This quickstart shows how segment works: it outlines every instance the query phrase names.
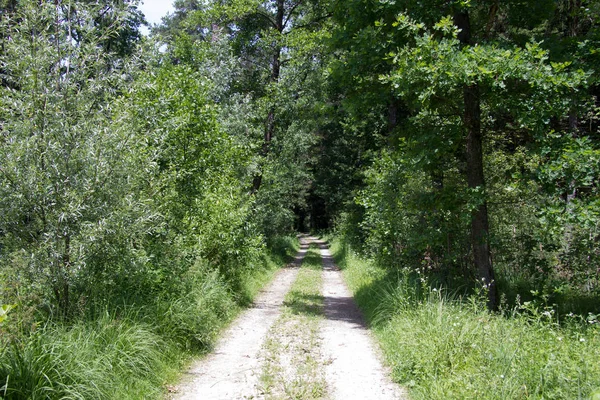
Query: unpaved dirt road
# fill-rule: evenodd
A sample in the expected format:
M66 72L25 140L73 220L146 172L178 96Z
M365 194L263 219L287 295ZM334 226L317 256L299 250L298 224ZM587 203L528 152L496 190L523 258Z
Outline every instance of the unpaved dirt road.
M359 399L363 400L392 399L398 399L403 397L400 388L389 380L387 372L382 366L377 350L351 294L342 279L341 273L337 268L327 246L324 242L317 241L321 250L324 269L323 287L325 320L322 328L323 350L324 358L329 361L326 365L326 379L331 399Z
M261 355L261 350L271 328L280 316L284 298L295 280L300 266L310 243L315 243L319 246L323 262L323 289L324 319L319 323L318 351L321 355L320 363L314 368L321 368L326 380L326 393L317 398L330 399L403 399L405 395L401 388L391 382L381 363L375 346L356 306L341 277L341 273L335 266L326 244L312 237L302 237L300 251L294 263L279 272L273 281L258 297L253 307L242 314L223 335L212 354L196 363L185 373L172 398L181 400L198 399L206 400L288 398L264 394L259 380L265 359Z

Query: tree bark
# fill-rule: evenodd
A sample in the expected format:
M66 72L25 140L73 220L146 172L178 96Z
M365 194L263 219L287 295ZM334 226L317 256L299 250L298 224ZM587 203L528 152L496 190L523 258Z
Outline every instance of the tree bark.
M489 221L485 189L485 181L483 165L483 141L481 127L481 108L480 89L478 83L472 83L464 85L463 90L464 111L463 120L466 137L467 182L470 190L482 192L483 199L479 201L471 216L471 243L475 267L482 285L486 288L488 296L488 306L490 310L496 310L498 306L497 291L489 242ZM472 45L472 41L469 15L465 10L455 13L454 20L457 27L461 30L458 37L464 46Z
M481 126L481 116L479 90L478 85L474 84L464 87L464 122L467 136L466 140L467 160L467 177L468 187L473 190L485 190L485 181L483 165L483 148ZM489 222L486 195L482 192L483 199L477 206L472 214L471 225L471 239L474 261L481 283L488 288L488 307L492 310L497 309L497 292L489 242Z
M264 139L262 149L262 156L266 157L270 150L270 146L275 130L275 106L272 106L269 110L265 123L265 128ZM281 66L281 55L282 47L278 44L276 44L273 54L271 70L271 83L275 84L279 82ZM280 35L283 31L284 25L285 5L284 0L277 0L276 5L277 9L275 17L275 28ZM253 194L257 193L261 186L262 182L262 172L258 171L254 178L251 193Z

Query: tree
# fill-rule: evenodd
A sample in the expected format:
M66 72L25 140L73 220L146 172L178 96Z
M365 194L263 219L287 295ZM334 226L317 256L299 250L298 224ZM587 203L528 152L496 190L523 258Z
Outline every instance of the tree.
M129 161L121 152L130 139L127 134L109 129L112 116L110 101L124 82L114 67L116 58L105 50L102 44L119 33L129 11L119 7L109 22L100 26L87 23L103 16L107 8L95 4L29 1L20 3L14 13L2 16L2 30L4 34L2 66L7 73L4 77L7 83L2 88L0 171L0 229L2 233L3 263L14 263L35 287L40 285L53 294L57 313L64 315L71 313L73 303L72 290L84 264L84 247L90 239L85 236L92 226L112 214L122 201L127 186ZM14 25L13 18L20 22Z
M356 91L345 91L345 109L382 121L388 113L389 140L380 144L381 148L389 147L404 155L399 166L396 161L385 168L415 166L430 176L431 182L412 194L401 192L397 195L426 196L432 200L415 205L415 212L431 241L421 248L421 262L427 265L438 257L451 264L462 257L452 255L452 243L463 230L459 217L455 229L448 225L452 214L468 215L471 254L478 278L489 290L488 304L493 310L497 303L491 244L493 234L488 215L489 188L485 176L491 169L489 160L498 152L491 139L495 133L515 136L514 149L523 146L516 139L525 133L531 143L548 137L552 130L549 121L564 121L574 94L586 85L587 75L565 63L549 62L554 53L545 51L540 44L533 41L540 25L554 18L553 12L536 13L535 9L523 8L519 2L500 3L493 1L447 2L423 2L404 1L389 3L361 2L337 3L338 27L335 37L343 50L334 65L335 79L345 87L350 79ZM380 230L390 237L384 251L404 253L411 243L394 243L389 217L372 219L380 228L370 225L368 237ZM378 192L359 196L368 216L378 214L377 208L368 209L387 197ZM367 128L374 133L384 133L386 125L380 123ZM435 232L446 230L445 240ZM365 99L378 99L365 105ZM433 207L424 212L427 203ZM522 32L530 32L524 40ZM347 13L354 17L344 19Z
M179 40L188 42L187 48L202 48L203 57L193 58L179 50L174 56L177 60L207 71L215 82L214 95L222 110L220 120L240 145L252 150L254 154L244 173L248 180L249 194L255 198L257 218L269 233L292 228L294 217L293 210L306 209L307 186L310 180L310 162L307 149L314 143L315 133L306 130L315 125L308 122L312 117L305 107L313 107L304 100L320 89L304 84L315 80L322 67L320 36L327 33L321 29L328 13L321 2L294 1L207 2L201 7L184 7L176 10L177 17L165 22L173 29L175 24L183 28L177 33ZM169 43L175 35L169 33L163 36ZM269 215L281 222L267 221ZM299 123L298 118L306 119L307 123Z

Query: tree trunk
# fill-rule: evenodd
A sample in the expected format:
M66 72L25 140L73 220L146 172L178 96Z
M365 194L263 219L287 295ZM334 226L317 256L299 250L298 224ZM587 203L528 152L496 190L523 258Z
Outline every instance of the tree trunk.
M270 146L275 130L275 106L272 106L269 110L265 124L264 142L262 148L262 157L266 157L270 150ZM274 49L271 70L271 83L275 84L279 82L281 66L281 55L282 47L277 43ZM285 7L284 0L277 0L276 3L277 10L275 18L275 27L279 34L283 33L284 25L284 21ZM258 192L262 183L262 172L258 171L253 180L252 190L251 193L254 194Z
M485 197L485 183L483 165L483 147L482 142L481 119L480 89L477 83L467 84L463 89L464 111L463 120L466 136L467 182L470 190L482 192L483 198L472 213L471 222L471 243L475 267L482 284L488 289L488 308L495 311L498 305L497 292L489 242L489 222L487 204ZM458 37L464 46L470 45L472 40L471 36L469 15L464 10L455 14L454 19L456 26L461 30Z
M68 315L70 307L70 290L68 276L70 272L71 265L70 250L71 245L70 240L70 235L66 234L64 240L65 246L62 263L63 261L63 269L61 278L62 294L62 304L61 306L63 315L66 316Z
M464 121L467 137L466 143L467 157L467 175L468 187L473 190L485 190L485 183L483 165L483 157L479 89L477 84L464 87ZM489 242L489 222L486 196L484 191L484 198L473 211L471 223L471 241L475 265L483 285L488 288L488 307L492 310L497 309L497 292Z
M567 8L566 12L567 16L567 20L565 36L573 38L578 36L580 33L580 20L581 0L567 0Z

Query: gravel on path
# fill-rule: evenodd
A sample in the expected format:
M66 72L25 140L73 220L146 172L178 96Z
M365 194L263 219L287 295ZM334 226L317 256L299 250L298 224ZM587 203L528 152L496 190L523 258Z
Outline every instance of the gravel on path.
M342 399L380 400L393 399L403 399L408 397L404 391L390 380L388 371L384 368L380 360L380 355L370 336L360 312L355 303L352 296L342 278L342 274L336 266L327 245L323 241L318 241L321 251L324 269L323 284L324 306L325 319L322 330L322 349L326 367L325 375L328 385L329 398L333 400Z
M192 365L176 389L177 393L171 398L179 400L200 399L204 400L257 399L265 398L259 379L262 367L260 353L270 329L280 316L285 296L296 279L299 268L311 242L319 244L323 263L324 319L321 323L318 344L321 361L316 367L324 368L327 392L323 397L329 400L370 400L407 399L406 391L390 381L388 371L383 367L378 349L372 339L352 296L342 278L342 274L335 265L326 243L311 237L301 237L301 250L292 265L280 271L268 288L261 293L252 307L241 315L223 335L212 354Z
M308 248L309 241L301 237L301 249L293 263L280 271L272 282L258 297L251 308L243 313L223 335L210 355L194 364L184 375L182 382L176 387L177 393L173 398L180 400L190 400L194 399L211 400L247 399L256 397L255 391L258 384L257 371L260 371L259 358L259 352L269 329L279 316L284 298L295 279L300 265Z

